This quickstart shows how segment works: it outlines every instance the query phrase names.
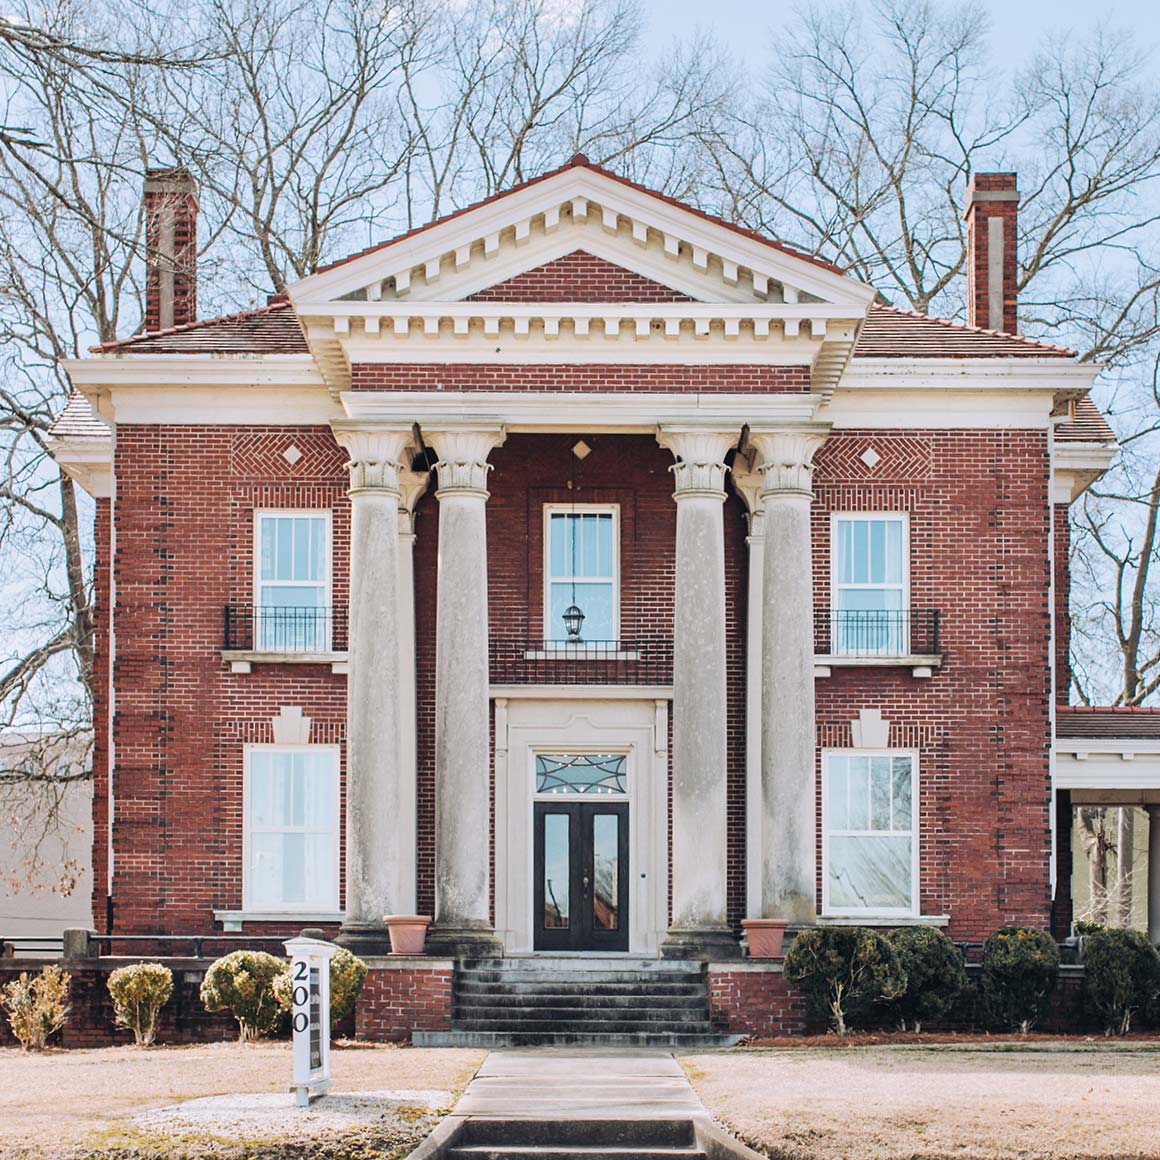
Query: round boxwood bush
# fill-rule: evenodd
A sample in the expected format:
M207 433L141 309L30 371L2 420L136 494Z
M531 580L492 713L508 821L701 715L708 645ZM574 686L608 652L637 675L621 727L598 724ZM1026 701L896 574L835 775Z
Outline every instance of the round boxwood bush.
M364 983L368 970L366 963L345 948L338 947L330 960L330 1017L332 1025L347 1017L353 1010ZM275 997L283 1010L289 1012L292 1005L292 982L289 971L275 980L274 987Z
M967 984L966 972L960 951L946 934L934 927L898 927L886 935L896 953L907 980L905 990L890 1005L890 1011L899 1021L903 1030L911 1027L918 1033L923 1023L947 1017Z
M238 950L218 959L209 967L200 989L201 999L207 1011L229 1010L239 1023L239 1041L246 1042L277 1031L285 1014L274 995L274 982L280 976L289 972L288 962L262 951Z
M1148 1013L1160 996L1160 955L1141 931L1126 929L1114 929L1104 927L1086 935L1084 942L1084 980L1083 989L1085 1008L1090 1015L1099 1021L1107 1034L1126 1035L1137 1012Z
M1035 929L1011 926L994 931L984 943L980 979L980 992L986 1017L992 1026L1002 1029L1016 1029L1025 1034L1047 1013L1058 978L1060 961L1058 947L1047 932Z
M786 956L784 970L787 981L802 990L812 1008L827 1018L837 1035L847 1035L852 1023L863 1021L876 1006L896 1000L906 989L906 975L890 942L880 934L862 927L814 927L799 932Z
M115 969L108 977L107 987L113 1002L116 1026L129 1028L134 1034L135 1043L140 1046L151 1046L155 1040L160 1011L171 996L173 988L172 971L159 963L140 963Z

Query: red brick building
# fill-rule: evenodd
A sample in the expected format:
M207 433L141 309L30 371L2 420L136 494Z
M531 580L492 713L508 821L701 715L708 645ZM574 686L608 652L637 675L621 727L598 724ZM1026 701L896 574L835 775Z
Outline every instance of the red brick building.
M725 1005L762 986L737 964L742 920L938 924L960 941L978 941L1002 923L1066 924L1066 877L1057 881L1051 751L1055 706L1067 692L1067 506L1109 463L1114 438L1087 397L1096 368L1016 333L1014 174L977 175L968 198L970 327L893 310L840 270L666 199L578 159L542 178L317 272L263 310L198 322L186 256L195 250L197 200L180 170L153 175L147 331L67 366L78 393L55 429L57 459L96 496L99 614L94 915L114 933L279 933L320 926L372 956L384 951L383 914L433 914L427 974L381 963L370 988L381 1031L446 1026L446 973L458 956L587 953L712 961Z

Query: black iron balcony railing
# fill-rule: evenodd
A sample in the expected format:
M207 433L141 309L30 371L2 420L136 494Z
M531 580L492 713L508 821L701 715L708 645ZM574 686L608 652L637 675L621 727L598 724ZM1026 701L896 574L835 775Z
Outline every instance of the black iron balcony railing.
M891 611L816 609L814 628L816 654L863 659L940 655L940 614L938 609Z
M343 607L267 607L243 605L226 605L224 609L224 646L225 650L282 653L327 653L347 650L347 609Z
M494 684L623 685L628 684L667 685L672 683L672 639L658 637L572 643L560 640L553 641L500 638L493 637L489 643L490 675Z

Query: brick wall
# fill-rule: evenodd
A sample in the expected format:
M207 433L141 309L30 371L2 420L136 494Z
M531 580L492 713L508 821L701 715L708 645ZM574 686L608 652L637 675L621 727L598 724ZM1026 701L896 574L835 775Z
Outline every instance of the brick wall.
M91 904L93 920L99 931L105 931L108 854L109 713L110 707L109 667L111 596L111 552L112 506L108 497L95 500L94 527L94 549L95 563L93 579L94 631L93 727L94 737L92 755L93 797L92 801L93 833L92 861L93 875Z
M689 296L582 250L576 251L468 296L467 301L632 303L692 301Z
M413 960L404 967L393 964L387 968L372 962L356 1009L356 1034L358 1038L378 1042L406 1040L414 1030L435 1031L449 1029L451 1016L452 964L448 961L430 961Z
M757 393L809 392L811 385L809 367L731 365L715 366L595 364L515 365L466 364L355 364L352 368L352 388L356 390L399 391L441 390L452 391L483 391L620 392Z
M787 983L780 964L710 964L707 976L711 1017L715 1030L725 1033L764 1036L791 1036L823 1031L824 1027L807 1010L804 996Z
M1070 639L1071 631L1070 598L1071 583L1070 564L1071 533L1069 504L1055 504L1053 515L1054 549L1055 643L1055 694L1057 704L1065 705L1069 702L1071 678L1070 661Z

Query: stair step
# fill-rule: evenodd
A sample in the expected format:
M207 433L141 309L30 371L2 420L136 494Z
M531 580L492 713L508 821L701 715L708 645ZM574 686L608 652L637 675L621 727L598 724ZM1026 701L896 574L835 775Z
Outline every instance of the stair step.
M545 974L541 977L522 977L517 981L479 979L457 976L455 982L455 990L462 993L490 993L496 991L507 993L599 995L613 995L634 996L643 993L662 995L707 997L707 987L703 981L683 982L642 982L619 979L612 981L571 980L558 975Z
M688 1118L610 1119L509 1119L485 1116L466 1119L458 1145L487 1145L538 1146L549 1140L553 1146L617 1146L631 1144L647 1147L680 1148L691 1147L695 1140L693 1122Z
M690 1011L658 1010L643 1008L601 1010L580 1006L564 1008L512 1007L473 1007L454 1009L453 1015L456 1025L479 1025L481 1021L510 1023L525 1026L536 1024L569 1024L581 1022L605 1025L642 1024L641 1030L653 1029L658 1024L670 1025L707 1024L710 1017L704 1007Z
M511 991L483 990L456 993L454 1001L464 1009L533 1007L553 1010L573 1007L581 1003L586 1009L613 1010L666 1009L672 1011L699 1010L704 1008L706 995L659 995L652 991L630 994L579 994L575 991L529 992L521 989Z
M700 960L683 960L626 956L562 955L537 954L533 956L505 958L465 959L460 961L461 968L472 970L480 969L505 971L511 973L547 970L573 972L588 970L613 971L628 970L652 973L686 972L701 975L704 968Z
M641 1032L600 1033L500 1031L415 1031L411 1038L415 1047L469 1047L488 1048L545 1046L574 1047L583 1046L613 1048L653 1047L658 1048L728 1047L737 1044L739 1036L718 1034Z
M555 1146L551 1144L519 1146L499 1144L495 1145L472 1145L452 1147L447 1153L449 1160L520 1160L525 1157L529 1160L634 1160L654 1157L658 1160L707 1160L705 1152L690 1146L674 1148L633 1144L618 1146Z
M611 1020L522 1018L496 1019L461 1018L454 1021L454 1029L466 1031L485 1031L531 1033L562 1033L575 1035L632 1034L708 1034L713 1031L709 1020L682 1020L650 1021L646 1024L634 1019Z

